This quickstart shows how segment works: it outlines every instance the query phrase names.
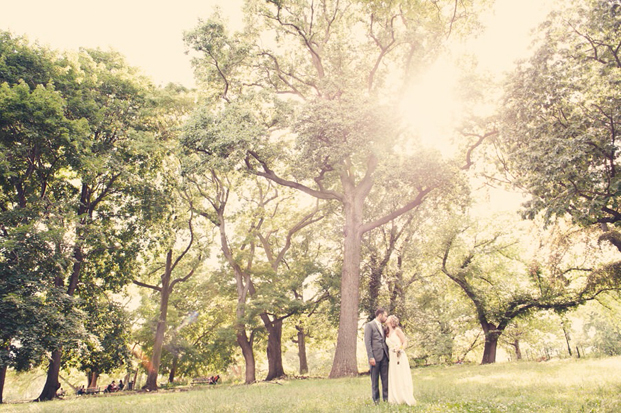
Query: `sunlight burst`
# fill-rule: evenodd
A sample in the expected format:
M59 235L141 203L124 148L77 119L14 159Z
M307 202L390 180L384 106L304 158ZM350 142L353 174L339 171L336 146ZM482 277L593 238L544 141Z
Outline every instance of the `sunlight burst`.
M458 98L455 92L458 76L457 70L448 59L440 59L435 63L412 84L405 93L400 105L401 114L407 125L415 135L417 135L424 146L436 149L449 158L456 151L450 140L451 129L457 124L462 112L462 103Z

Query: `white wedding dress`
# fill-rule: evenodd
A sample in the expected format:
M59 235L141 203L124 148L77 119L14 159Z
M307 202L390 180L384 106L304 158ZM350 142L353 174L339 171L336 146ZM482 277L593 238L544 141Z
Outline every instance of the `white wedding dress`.
M402 342L394 331L390 336L387 337L386 342L390 352L388 379L388 403L400 404L405 403L410 406L414 405L416 401L413 395L413 389L412 378L408 358L403 349L398 357L396 352Z

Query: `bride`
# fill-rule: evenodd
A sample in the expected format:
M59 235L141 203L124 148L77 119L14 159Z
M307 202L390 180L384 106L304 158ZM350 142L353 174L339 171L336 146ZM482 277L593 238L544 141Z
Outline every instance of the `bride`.
M404 350L407 344L407 339L399 326L399 320L395 315L390 315L386 323L388 327L386 342L390 352L388 378L388 402L398 404L405 403L411 406L416 403L413 392L412 378L408 358Z

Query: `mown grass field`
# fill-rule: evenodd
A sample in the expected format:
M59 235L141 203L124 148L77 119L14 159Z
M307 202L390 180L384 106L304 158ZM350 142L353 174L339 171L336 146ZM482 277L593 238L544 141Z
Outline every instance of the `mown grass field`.
M368 376L334 380L324 379L286 380L275 383L262 382L252 385L232 385L204 386L185 391L73 397L51 402L0 405L0 413L17 412L172 412L176 413L197 412L401 412L409 411L420 412L621 412L621 356L612 358L579 360L571 359L541 363L531 362L507 363L483 366L471 365L420 368L412 370L417 405L413 407L385 405L374 406L370 399L370 382Z

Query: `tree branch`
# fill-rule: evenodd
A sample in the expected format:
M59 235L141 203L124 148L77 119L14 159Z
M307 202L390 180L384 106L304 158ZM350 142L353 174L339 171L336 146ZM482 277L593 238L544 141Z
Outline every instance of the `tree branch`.
M140 286L152 289L156 291L161 292L161 287L151 285L144 283L141 282L134 279L132 282L137 285Z
M343 196L335 191L317 191L302 184L279 177L275 172L270 169L264 161L260 159L259 155L253 151L247 152L262 165L263 172L253 168L250 162L249 156L246 157L245 162L249 172L273 181L281 185L296 189L320 199L343 201Z
M422 203L424 199L435 187L430 187L426 189L420 189L417 197L402 207L375 221L362 225L360 229L360 233L363 234L384 224L393 220L407 212L417 207Z

